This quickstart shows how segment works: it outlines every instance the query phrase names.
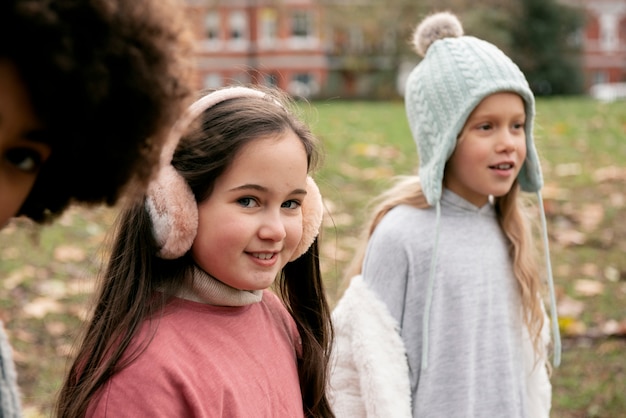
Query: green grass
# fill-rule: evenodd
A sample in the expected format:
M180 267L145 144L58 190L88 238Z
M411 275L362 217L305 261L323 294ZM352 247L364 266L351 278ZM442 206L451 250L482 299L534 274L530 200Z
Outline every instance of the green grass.
M553 416L566 418L626 416L626 336L606 336L604 330L607 323L621 323L626 332L626 127L626 106L624 102L605 104L582 98L537 100L536 143L542 162L545 183L544 197L549 226L553 268L559 300L565 310L561 323L564 341L563 363L553 374ZM65 361L86 311L94 275L100 262L102 242L115 214L115 208L74 208L55 224L39 229L21 221L12 224L0 233L0 275L4 278L0 287L0 312L14 346L27 417L49 416L53 399L66 365ZM349 102L329 100L302 105L302 109L313 130L322 142L326 156L316 178L324 196L328 210L322 234L322 268L331 301L336 301L343 271L353 255L362 226L368 216L368 201L390 185L392 176L416 173L417 153L408 128L402 102ZM580 289L581 280L589 280L602 290L589 295ZM580 311L567 309L573 303Z

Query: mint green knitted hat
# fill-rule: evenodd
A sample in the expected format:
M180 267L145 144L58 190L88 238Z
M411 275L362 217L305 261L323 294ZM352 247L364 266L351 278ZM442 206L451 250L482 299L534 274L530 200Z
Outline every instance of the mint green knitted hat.
M494 93L508 91L519 94L524 99L526 115L526 136L527 156L518 176L518 181L522 190L529 192L539 192L543 183L539 161L533 140L533 124L535 113L535 103L533 94L524 75L515 63L493 44L470 36L463 36L463 28L457 17L449 12L439 12L426 17L416 28L413 38L414 49L424 58L412 71L407 80L405 95L406 112L413 137L417 145L420 162L419 175L424 194L429 204L433 205L441 198L443 175L446 162L454 151L458 136L470 114L483 99Z

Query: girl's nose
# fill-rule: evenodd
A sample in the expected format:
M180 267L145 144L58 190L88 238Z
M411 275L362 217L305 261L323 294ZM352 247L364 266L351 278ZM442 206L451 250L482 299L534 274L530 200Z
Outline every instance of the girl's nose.
M284 221L279 211L273 211L268 211L263 214L262 222L258 233L260 238L266 240L279 241L283 240L286 236L286 230L285 226Z
M499 152L513 152L516 148L519 135L516 135L508 130L502 130L499 135L497 144Z

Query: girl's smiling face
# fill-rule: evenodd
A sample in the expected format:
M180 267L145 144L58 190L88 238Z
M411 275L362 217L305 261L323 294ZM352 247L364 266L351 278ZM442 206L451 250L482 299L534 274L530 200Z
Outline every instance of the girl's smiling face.
M490 195L503 196L510 190L526 158L526 140L525 127L526 119L524 103L521 97L513 92L494 93L482 100L469 116L460 134L455 150L446 165L444 177L444 186L478 207L485 205Z
M42 141L43 133L39 122L35 115L25 86L20 79L16 69L10 62L0 59L0 228L4 226L18 211L30 192L36 180L42 165L48 158L51 152L50 146Z
M231 165L215 182L211 195L198 205L199 217L197 235L191 249L192 256L199 267L215 278L232 287L243 290L259 290L269 287L290 258L302 236L302 219L301 204L306 195L307 157L302 141L294 132L288 131L281 136L259 138L247 144L241 149Z

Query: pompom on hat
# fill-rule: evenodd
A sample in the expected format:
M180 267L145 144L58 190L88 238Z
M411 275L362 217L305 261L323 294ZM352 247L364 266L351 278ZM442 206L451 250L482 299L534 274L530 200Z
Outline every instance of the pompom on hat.
M426 17L417 27L413 36L413 47L424 58L412 71L407 80L405 95L406 112L412 134L417 146L420 161L419 176L424 194L429 204L433 205L441 198L443 175L446 162L454 151L458 136L470 114L481 101L491 94L506 91L519 94L524 101L526 114L526 136L527 156L518 176L518 181L522 190L529 192L538 192L543 184L539 159L533 142L533 124L535 113L535 103L534 96L524 75L515 63L493 44L464 34L462 24L454 14L447 12L439 12Z

